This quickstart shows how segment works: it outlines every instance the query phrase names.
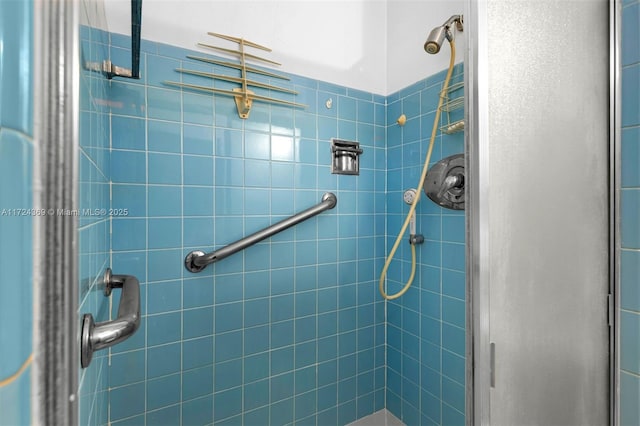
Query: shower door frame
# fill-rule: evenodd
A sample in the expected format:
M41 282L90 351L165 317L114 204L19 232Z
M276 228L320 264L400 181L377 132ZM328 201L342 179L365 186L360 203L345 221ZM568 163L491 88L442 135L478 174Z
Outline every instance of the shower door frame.
M78 372L79 368L78 305L78 218L72 214L58 214L59 210L76 211L78 207L78 157L79 101L79 1L65 1L34 0L34 84L34 131L33 206L48 212L46 216L35 216L33 222L33 259L34 311L33 340L34 355L31 398L31 418L33 424L60 425L78 425Z
M488 155L476 142L487 140L488 104L486 83L488 72L487 62L478 59L486 57L487 3L481 0L467 0L465 4L465 31L467 38L467 49L465 53L465 166L469 176L466 205L466 305L466 425L487 425L491 424L489 388L492 384L492 350L489 331L489 270L487 266L489 210L486 204L481 204L479 200L487 198L489 189L487 185L489 160ZM620 57L622 10L621 0L609 0L609 160L609 192L608 196L609 230L608 252L609 276L609 421L612 426L620 423L619 378L620 346L620 236L621 142L621 61Z

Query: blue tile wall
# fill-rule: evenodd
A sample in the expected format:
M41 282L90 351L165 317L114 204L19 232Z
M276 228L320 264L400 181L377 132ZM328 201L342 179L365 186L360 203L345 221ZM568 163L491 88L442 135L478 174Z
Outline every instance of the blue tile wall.
M425 243L417 247L417 269L415 281L405 295L387 303L387 374L386 407L406 424L464 425L465 417L465 238L464 212L442 209L422 194L417 210L417 232L425 235ZM387 97L387 144L388 148L387 169L387 246L391 247L409 208L403 201L403 190L417 187L428 147L439 94L445 74L441 72ZM411 273L410 246L403 241L388 272L388 293L395 293L401 289ZM445 134L437 133L431 160L431 164L447 156L464 151L464 133ZM462 64L455 66L452 83L462 81ZM395 123L400 114L405 114L408 122L402 127ZM447 122L444 114L439 125Z
M624 3L622 10L622 122L622 158L621 173L622 179L621 202L621 239L622 249L621 258L620 303L620 425L640 425L640 411L638 402L640 398L640 268L640 229L639 225L640 209L640 41L639 29L640 25L640 2L633 0Z
M0 86L0 236L0 330L0 411L0 425L31 424L30 407L33 313L32 258L32 224L34 215L29 211L33 206L32 197L32 178L34 143L33 136L33 79L32 74L33 38L33 1L12 1L0 3Z
M110 187L111 177L110 156L110 122L107 101L110 97L109 82L103 75L80 68L79 167L79 203L80 211L78 235L79 241L79 279L78 324L85 313L91 313L96 322L109 320L109 298L104 297L100 285L105 268L110 266ZM136 360L113 359L118 368L109 369L109 350L96 351L89 368L79 370L79 423L83 425L106 425L108 421L109 391L109 380L122 381L122 374L135 374ZM103 11L98 0L85 0L79 4L83 23L79 31L81 55L84 61L101 62L108 57L109 34L98 28L104 28L105 16L95 11ZM122 123L130 128L135 126L131 123ZM90 215L83 213L89 211L95 212Z
M376 293L375 283L383 262L386 200L385 97L295 76L289 81L272 81L299 91L296 101L309 105L304 110L255 102L248 120L239 120L233 99L164 85L164 79L213 86L209 79L174 72L179 67L222 73L235 72L186 59L193 52L142 40L141 81L113 78L110 89L111 137L110 171L113 208L127 209L127 216L112 218L112 267L118 273L137 275L142 286L142 325L135 337L112 349L109 391L111 402L110 421L114 424L212 424L345 424L385 407L385 304ZM195 249L211 251L318 203L326 191L337 193L337 207L215 264L197 275L184 270L183 256ZM360 177L330 174L330 137L359 140L363 149ZM128 58L129 38L111 33L111 57ZM334 101L331 110L324 105L329 98Z

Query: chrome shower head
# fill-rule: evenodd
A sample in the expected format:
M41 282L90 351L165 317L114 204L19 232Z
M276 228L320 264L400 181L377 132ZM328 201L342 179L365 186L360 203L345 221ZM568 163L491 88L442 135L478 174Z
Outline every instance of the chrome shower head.
M424 46L425 51L430 54L437 54L439 51L446 36L447 29L443 26L441 26L433 29L430 33Z
M463 19L462 15L453 15L441 26L434 28L430 33L424 45L425 51L430 54L437 54L441 47L445 38L450 41L453 39L453 32L451 27L455 22L458 31L463 31Z

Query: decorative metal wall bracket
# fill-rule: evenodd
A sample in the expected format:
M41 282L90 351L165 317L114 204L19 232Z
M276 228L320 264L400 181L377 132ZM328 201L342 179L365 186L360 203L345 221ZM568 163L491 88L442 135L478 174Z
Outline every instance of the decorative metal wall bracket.
M289 80L288 77L250 66L245 61L250 60L259 61L273 65L281 65L280 63L246 52L245 48L249 47L271 52L269 48L247 40L217 33L209 32L209 35L239 44L238 50L230 49L198 42L199 46L211 49L227 54L239 56L239 63L235 63L188 55L188 58L241 71L241 78L180 68L175 71L193 75L240 84L240 87L228 90L177 82L165 81L164 84L234 97L239 117L243 119L248 118L254 100L262 102L305 108L306 105L269 96L257 95L248 86L297 95L297 91L248 79L248 73L252 73L285 80Z

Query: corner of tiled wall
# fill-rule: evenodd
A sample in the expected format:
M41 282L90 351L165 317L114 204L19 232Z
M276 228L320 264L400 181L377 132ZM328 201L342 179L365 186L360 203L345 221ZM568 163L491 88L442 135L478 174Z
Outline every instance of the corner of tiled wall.
M620 424L624 426L640 425L640 258L640 77L640 2L636 0L624 0L622 11L622 44L621 48L622 62L622 144L621 221L621 239L620 318Z
M33 315L32 254L32 209L33 119L32 78L33 31L33 1L0 2L0 97L0 236L0 329L0 418L0 425L30 424L30 405Z
M465 396L465 237L464 212L440 208L423 194L417 208L417 231L425 236L425 243L417 247L417 269L414 283L403 297L387 302L387 365L386 408L407 424L464 424ZM439 95L445 75L444 70L387 97L387 141L388 153L387 176L387 247L391 247L408 210L402 196L405 189L417 187L428 148ZM388 272L389 294L400 290L409 277L411 268L409 245L403 242ZM464 152L464 133L445 134L438 132L430 162L432 164L446 156ZM463 81L463 69L461 64L455 66L451 84ZM407 118L406 124L399 126L395 121L403 113ZM442 115L440 125L457 118Z

